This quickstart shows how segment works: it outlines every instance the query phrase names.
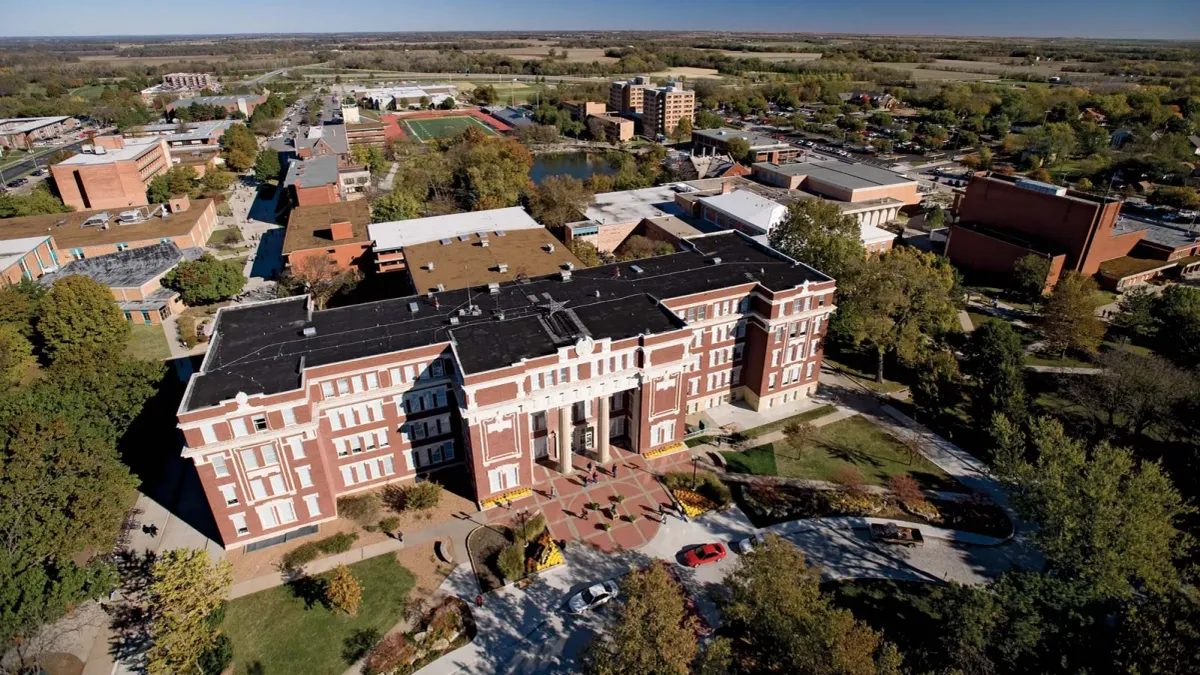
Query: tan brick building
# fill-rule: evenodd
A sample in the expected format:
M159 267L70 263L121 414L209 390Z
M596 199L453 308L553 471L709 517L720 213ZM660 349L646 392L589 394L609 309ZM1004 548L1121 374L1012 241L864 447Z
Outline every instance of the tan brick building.
M652 138L657 135L672 136L680 120L686 118L690 121L694 121L695 109L695 92L674 84L660 88L646 89L644 93L643 114L643 134Z
M627 81L611 82L610 89L608 107L619 114L641 113L643 110L645 91L651 87L650 79L645 76L639 76Z
M58 260L52 239L48 234L0 241L0 277L10 284L20 283L23 279L36 280L58 269Z
M336 497L448 471L465 476L481 509L531 494L535 464L570 473L587 461L608 462L615 446L640 454L680 444L686 414L739 399L760 410L808 397L817 385L824 334L833 305L834 280L732 231L695 238L684 252L502 284L493 292L458 290L315 312L304 297L220 309L213 344L200 371L190 381L177 415L186 443L183 455L195 463L225 548L265 544L337 517Z
M127 140L119 136L95 137L92 152L80 153L50 167L52 177L64 203L78 210L119 208L144 205L148 204L146 191L151 180L171 169L171 156L165 139L154 137Z
M610 115L592 115L589 120L598 120L602 126L607 140L612 143L618 143L630 140L634 137L635 132L634 127L634 122L631 120Z

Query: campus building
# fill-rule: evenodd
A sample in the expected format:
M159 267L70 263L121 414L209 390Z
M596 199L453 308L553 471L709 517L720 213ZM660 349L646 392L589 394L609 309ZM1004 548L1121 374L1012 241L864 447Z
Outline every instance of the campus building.
M37 117L0 119L0 148L23 150L29 150L33 148L35 142L55 138L76 129L80 125L74 117L59 116L57 117Z
M202 146L219 146L220 138L235 122L231 120L216 120L210 121L183 123L151 124L132 127L123 134L128 138L155 137L162 137L170 148Z
M288 217L282 253L286 267L293 268L305 257L326 257L339 271L357 268L366 271L371 264L370 243L367 232L370 216L369 203L365 200L299 206L291 210Z
M728 128L696 129L692 132L693 153L701 155L732 155L729 143L736 138L748 142L750 152L749 162L767 162L780 164L792 161L800 154L799 149L786 142L758 133Z
M619 114L643 113L645 90L652 87L649 77L645 76L639 76L629 80L610 83L610 89L608 107Z
M589 120L598 120L601 125L605 135L606 140L611 143L619 143L633 139L635 133L634 126L634 122L631 120L611 115L592 115Z
M416 264L405 266L416 293L423 293L479 287L491 289L492 285L554 274L584 267L579 259L544 227L537 228L476 232L463 237L451 237L429 242L410 245L404 248L405 256Z
M684 118L694 122L695 108L695 92L673 83L665 87L644 89L642 118L643 132L646 136L652 138L658 135L670 136L675 130L679 122Z
M52 239L49 235L40 235L0 241L0 277L9 284L16 284L25 279L36 280L58 269L58 260Z
M407 251L410 247L429 242L471 241L473 234L476 240L492 238L499 239L509 232L520 230L544 230L543 226L535 220L520 206L379 223L368 225L368 238L372 242L376 268L379 273L404 271L411 260L412 264L436 269L436 262L418 259L410 259Z
M252 115L256 107L264 102L267 97L266 93L255 96L251 95L203 96L175 100L167 103L166 108L168 113L182 107L187 107L198 104L221 106L227 113L231 115L236 112L240 112L248 118Z
M92 210L19 217L4 219L0 237L6 240L50 236L56 253L49 258L41 254L41 266L48 268L73 260L78 260L171 241L180 249L205 246L217 223L214 200L208 199L190 200L185 196L176 196L164 205L143 206L122 210Z
M60 196L65 204L79 210L117 208L148 205L147 188L153 179L171 169L171 157L166 141L156 137L125 140L122 136L94 137L91 152L83 152L51 166L50 171Z
M184 457L194 462L225 548L260 546L310 531L337 516L336 498L445 471L465 477L480 509L530 495L538 463L570 475L579 461L610 461L615 446L638 454L680 447L686 414L739 399L760 411L809 396L817 386L825 328L834 306L834 280L734 231L691 239L679 253L498 284L495 288L462 289L315 312L304 297L220 309L211 348L189 383L177 415L185 441Z
M161 279L180 262L198 259L204 251L197 247L181 249L171 240L167 241L70 262L56 272L42 277L39 282L48 287L58 279L74 275L86 276L108 287L117 301L118 306L128 321L137 324L156 325L183 310L184 306L178 293L162 286Z
M217 78L213 75L205 73L172 73L163 75L162 80L163 87L169 89L194 89L215 88L220 87Z
M321 204L331 204L341 201L343 197L341 181L339 175L339 161L337 155L322 155L306 159L293 159L289 161L283 185L293 206L305 206Z
M1072 270L1090 276L1096 274L1105 261L1127 256L1146 234L1143 229L1117 228L1122 202L1025 178L992 174L974 176L956 205L957 221L950 227L945 252L955 265L973 273L989 276L1008 275L1018 259L1030 254L1044 256L1051 264L1046 287L1052 287L1062 272Z

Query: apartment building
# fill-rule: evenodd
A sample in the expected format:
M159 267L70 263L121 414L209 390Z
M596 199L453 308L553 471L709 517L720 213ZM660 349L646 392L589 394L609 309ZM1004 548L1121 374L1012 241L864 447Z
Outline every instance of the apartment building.
M672 84L665 87L645 89L643 99L643 133L648 137L659 135L669 136L674 133L679 122L684 118L694 122L695 108L695 92L676 84Z
M217 78L213 75L205 73L172 73L163 75L162 82L163 87L169 89L196 89L213 88L219 86Z
M604 102L583 101L564 101L563 108L568 111L572 118L578 121L585 121L589 116L605 115L607 107Z
M40 117L0 119L0 148L27 150L32 149L35 142L54 138L74 130L80 125L74 117L59 116L57 117Z
M58 269L58 260L52 239L48 234L0 241L0 278L10 284L16 284L26 279L36 280Z
M606 140L611 143L619 143L630 140L634 137L634 121L610 115L592 115L589 120L598 120L602 127Z
M63 202L77 210L117 208L148 205L146 192L149 184L155 177L169 170L172 162L167 143L164 139L155 137L126 140L120 136L94 137L92 151L80 153L50 167L51 174Z
M682 441L686 414L741 398L757 410L809 396L817 385L825 327L833 306L835 280L733 231L695 238L679 253L499 284L493 288L456 290L315 312L305 297L224 308L217 315L213 346L188 385L177 416L186 444L183 455L194 462L225 548L259 547L307 532L336 517L336 497L450 471L465 476L481 509L529 495L536 463L573 473L576 460L610 461L613 446L641 454Z
M620 114L643 113L644 99L646 90L652 87L649 77L645 76L639 76L627 81L611 82L608 107Z

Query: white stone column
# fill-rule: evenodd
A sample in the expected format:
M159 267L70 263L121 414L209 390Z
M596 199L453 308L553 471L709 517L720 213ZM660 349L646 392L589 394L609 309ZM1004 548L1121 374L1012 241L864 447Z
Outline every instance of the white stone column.
M571 418L572 410L569 404L558 409L559 417L559 469L561 474L568 475L573 474L572 435L573 424Z
M599 454L599 463L604 464L610 462L610 397L607 395L601 395L599 399L598 414Z

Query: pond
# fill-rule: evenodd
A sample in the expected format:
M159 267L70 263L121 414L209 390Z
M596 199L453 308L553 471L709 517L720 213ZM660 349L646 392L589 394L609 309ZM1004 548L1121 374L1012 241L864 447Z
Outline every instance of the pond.
M594 174L611 174L615 171L604 159L603 155L580 152L535 155L530 177L534 183L541 183L547 176L558 175L568 175L583 180Z

